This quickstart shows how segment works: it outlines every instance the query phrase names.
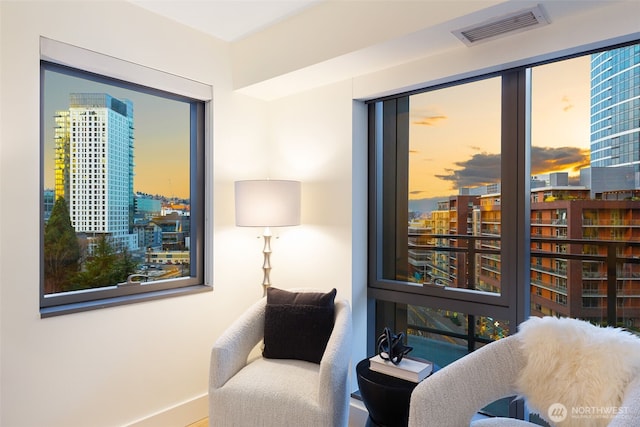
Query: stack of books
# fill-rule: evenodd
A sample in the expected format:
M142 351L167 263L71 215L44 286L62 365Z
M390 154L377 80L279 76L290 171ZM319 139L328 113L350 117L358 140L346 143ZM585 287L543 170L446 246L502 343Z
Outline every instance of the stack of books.
M390 361L382 359L379 354L370 358L370 369L373 371L392 376L405 380L417 383L421 381L431 374L433 367L432 362L405 357L396 365Z

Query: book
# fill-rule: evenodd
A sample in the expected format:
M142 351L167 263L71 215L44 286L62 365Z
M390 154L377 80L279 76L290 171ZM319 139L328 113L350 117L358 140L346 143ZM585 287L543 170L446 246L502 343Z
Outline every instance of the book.
M418 383L431 374L433 367L432 362L425 360L420 360L404 357L397 366L390 361L382 359L379 354L370 358L370 369L373 371L392 376L409 381Z

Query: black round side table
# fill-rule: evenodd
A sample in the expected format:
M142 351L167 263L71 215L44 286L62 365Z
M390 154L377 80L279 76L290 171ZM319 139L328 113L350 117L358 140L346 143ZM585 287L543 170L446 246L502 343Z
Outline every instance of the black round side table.
M369 413L369 419L366 426L403 427L408 426L409 407L411 394L417 383L405 380L370 370L370 359L364 359L356 365L357 380L361 396L364 404ZM432 369L436 370L435 364Z

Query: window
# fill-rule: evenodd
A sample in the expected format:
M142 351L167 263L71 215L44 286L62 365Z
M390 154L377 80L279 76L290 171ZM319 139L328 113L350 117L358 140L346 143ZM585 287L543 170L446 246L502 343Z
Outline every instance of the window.
M621 325L632 328L640 327L640 305L636 301L640 293L634 293L634 298L627 298L629 304L622 304L625 294L620 289L635 282L633 277L640 274L640 266L634 258L638 252L640 236L637 225L632 219L640 215L640 188L633 177L638 175L640 166L637 149L640 138L640 121L627 119L638 116L637 101L640 90L640 44L631 44L531 67L531 161L532 187L543 189L551 195L546 201L532 203L531 208L542 212L553 212L563 226L543 242L556 243L556 249L546 256L553 260L567 260L562 279L566 295L558 296L557 315L587 319L598 324ZM532 295L530 302L544 306L544 302ZM580 296L583 304L572 303ZM563 244L553 241L563 239Z
M376 302L372 339L385 325L407 333L409 343L424 357L443 365L491 340L514 332L514 326L533 314L578 317L600 324L615 324L637 329L640 325L639 287L634 283L640 275L640 190L636 178L640 173L640 121L637 114L640 89L640 45L634 44L475 78L369 101L369 297ZM496 319L500 333L485 335L478 333L480 319ZM611 68L603 66L623 57L634 61ZM520 416L523 408L510 408Z
M427 358L442 366L495 339L506 336L517 319L514 307L518 292L518 275L525 271L517 254L523 250L524 239L504 240L503 235L517 236L515 217L525 200L516 198L517 181L505 181L517 164L508 160L518 153L516 126L516 98L504 94L505 88L521 85L522 75L514 73L498 76L492 76L369 103L370 133L370 185L369 294L375 301L375 335L385 327L405 332L415 356ZM494 413L503 413L508 410L508 402L503 401L487 409Z
M205 283L204 248L205 125L211 87L43 38L41 42L41 128L42 164L41 313L43 317L99 307L210 289Z

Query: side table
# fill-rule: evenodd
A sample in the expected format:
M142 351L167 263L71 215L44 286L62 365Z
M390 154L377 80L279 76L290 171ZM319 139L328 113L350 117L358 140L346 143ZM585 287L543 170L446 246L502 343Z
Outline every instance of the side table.
M418 383L408 381L370 370L370 362L368 358L359 362L356 367L357 381L364 405L369 413L369 419L366 426L404 427L408 425L409 408L411 393ZM434 364L432 373L437 370L437 366Z

